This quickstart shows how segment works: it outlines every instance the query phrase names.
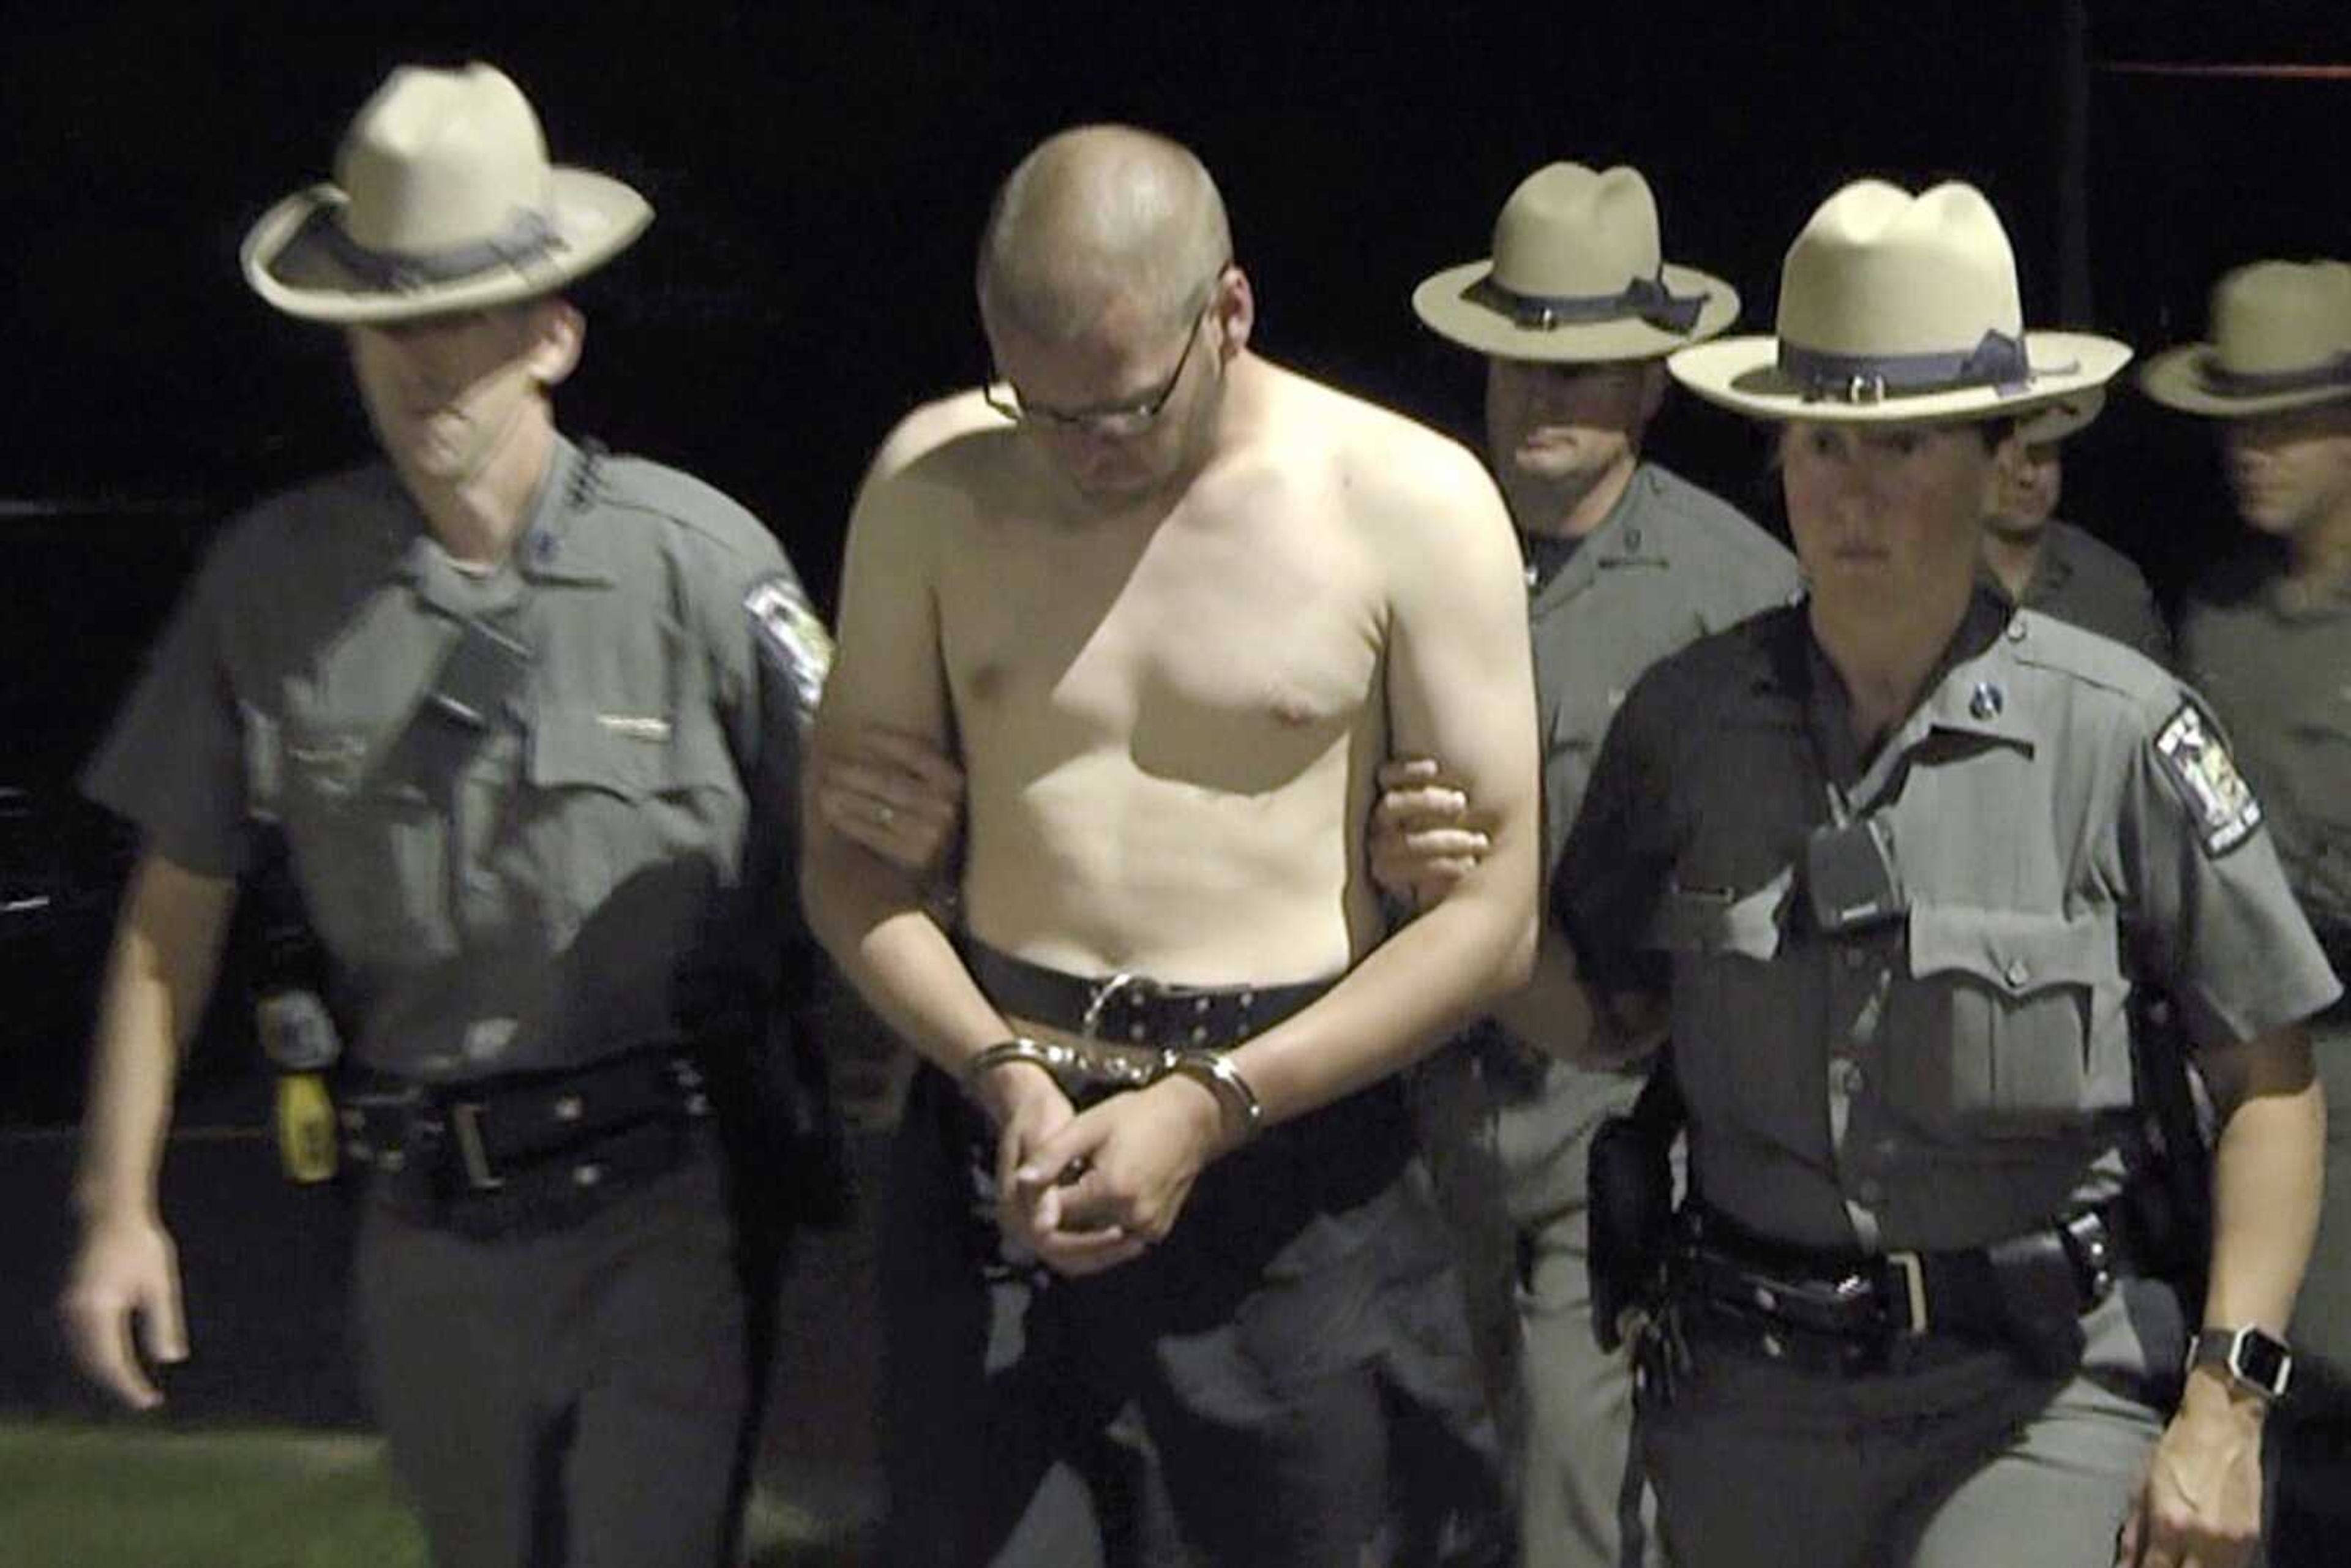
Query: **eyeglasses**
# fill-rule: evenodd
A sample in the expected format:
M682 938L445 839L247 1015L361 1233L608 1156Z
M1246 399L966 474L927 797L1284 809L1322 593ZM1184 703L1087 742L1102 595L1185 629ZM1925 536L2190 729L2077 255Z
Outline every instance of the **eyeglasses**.
M1008 381L992 382L983 389L983 399L994 412L1014 423L1029 423L1049 430L1123 440L1144 434L1158 420L1180 383L1215 296L1213 292L1194 319L1183 350L1170 375L1154 392L1131 403L1070 412L1028 402Z

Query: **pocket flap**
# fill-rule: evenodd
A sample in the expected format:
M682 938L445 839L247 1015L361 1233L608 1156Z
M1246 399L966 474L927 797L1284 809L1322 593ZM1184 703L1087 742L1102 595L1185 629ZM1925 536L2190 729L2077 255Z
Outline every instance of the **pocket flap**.
M1775 956L1781 943L1781 917L1793 883L1793 869L1790 866L1755 891L1742 894L1730 889L1714 890L1677 885L1666 892L1658 906L1654 940L1657 946L1677 953L1729 953L1761 960Z
M592 787L632 800L662 789L667 777L671 734L667 719L610 716L589 710L552 710L536 716L529 746L531 783L544 787Z
M2094 986L2120 980L2120 959L2114 918L2105 912L2069 915L1930 904L1915 904L1909 913L1908 933L1912 972L1918 977L1954 971L1973 976L1996 988L2016 996L2055 986Z

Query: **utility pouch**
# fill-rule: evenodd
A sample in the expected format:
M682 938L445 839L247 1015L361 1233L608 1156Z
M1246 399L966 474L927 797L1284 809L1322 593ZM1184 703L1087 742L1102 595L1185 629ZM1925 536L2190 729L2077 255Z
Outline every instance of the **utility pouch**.
M1842 826L1825 826L1812 832L1805 843L1805 892L1814 928L1823 935L1839 936L1864 930L1901 917L1908 907L1888 831L1877 818L1865 818Z
M434 710L468 728L486 728L507 701L523 689L531 660L530 651L522 643L477 620L467 620L457 641L442 663L427 696Z
M2038 1372L2059 1376L2078 1364L2085 1343L2081 1321L2084 1305L2081 1269L2057 1227L2043 1226L1987 1249L2004 1337L2014 1350Z
M1666 1263L1673 1244L1674 1181L1670 1157L1672 1146L1687 1117L1668 1049L1659 1058L1630 1113L1606 1119L1596 1132L1588 1155L1589 1247L1587 1267L1593 1304L1593 1331L1599 1348L1613 1354L1625 1340L1627 1324L1644 1314L1654 1314L1663 1295Z

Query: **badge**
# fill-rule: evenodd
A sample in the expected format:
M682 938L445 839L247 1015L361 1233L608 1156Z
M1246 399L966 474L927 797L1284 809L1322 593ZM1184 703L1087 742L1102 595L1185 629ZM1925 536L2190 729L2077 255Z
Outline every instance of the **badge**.
M754 586L744 601L766 659L787 673L796 696L805 711L814 711L832 659L833 643L796 581L786 575L764 580Z
M2198 706L2184 702L2160 730L2154 746L2167 773L2197 820L2203 848L2210 858L2223 855L2247 841L2263 820L2260 805L2219 737Z

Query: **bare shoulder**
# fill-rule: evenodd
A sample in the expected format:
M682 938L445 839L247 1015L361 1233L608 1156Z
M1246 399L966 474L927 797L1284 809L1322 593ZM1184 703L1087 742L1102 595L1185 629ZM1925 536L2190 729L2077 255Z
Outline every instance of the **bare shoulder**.
M1462 444L1400 413L1293 372L1275 370L1268 401L1278 412L1284 450L1314 454L1348 497L1350 515L1386 535L1448 535L1467 528L1507 542L1510 537L1506 510L1483 463Z
M931 456L951 452L966 438L1004 432L1008 428L1003 418L987 406L980 389L974 388L920 405L904 416L887 434L870 463L864 481L867 486L894 478Z
M977 389L923 404L904 416L881 444L861 486L852 522L852 540L862 535L868 549L884 542L893 555L917 549L923 540L937 540L967 526L1004 486L1017 433L987 407Z

